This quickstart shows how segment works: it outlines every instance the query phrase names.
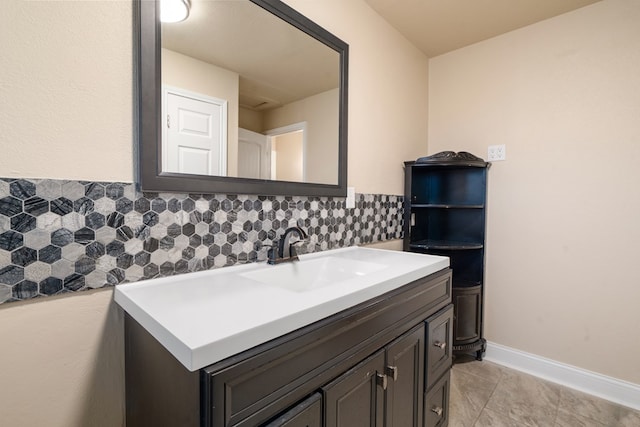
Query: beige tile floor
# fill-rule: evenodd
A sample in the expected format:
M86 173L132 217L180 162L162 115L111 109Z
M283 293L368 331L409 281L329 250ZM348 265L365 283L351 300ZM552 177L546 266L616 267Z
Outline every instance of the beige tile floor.
M450 412L449 427L514 427L529 426L552 427L640 427L640 412L543 380L533 376L486 361L479 362L470 358L457 361L452 370L450 398Z

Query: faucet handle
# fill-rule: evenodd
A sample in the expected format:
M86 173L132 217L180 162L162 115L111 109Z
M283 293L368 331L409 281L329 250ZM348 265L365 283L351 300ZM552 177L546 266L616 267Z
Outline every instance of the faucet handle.
M299 240L295 242L294 242L289 245L289 250L291 258L292 257L297 256L297 251L295 246L300 244L304 243L304 240Z
M269 248L267 252L267 262L270 264L275 264L278 257L278 241L275 241L271 244L264 244L263 247L267 247Z

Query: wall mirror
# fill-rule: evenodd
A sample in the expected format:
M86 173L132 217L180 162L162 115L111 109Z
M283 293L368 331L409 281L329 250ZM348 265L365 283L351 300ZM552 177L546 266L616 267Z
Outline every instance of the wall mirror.
M142 191L244 194L330 196L345 196L347 173L347 101L348 45L279 0L191 0L189 17L181 22L160 23L160 1L138 0L135 7L138 41L137 57L138 107L138 181Z

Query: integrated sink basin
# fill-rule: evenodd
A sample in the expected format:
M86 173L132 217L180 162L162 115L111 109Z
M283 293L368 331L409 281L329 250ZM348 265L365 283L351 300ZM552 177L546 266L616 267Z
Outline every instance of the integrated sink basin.
M141 325L190 371L194 371L315 322L448 267L448 257L357 247L300 255L300 260L273 266L262 262L147 280L115 286L114 299L128 315Z
M344 282L357 278L363 277L388 267L384 264L348 259L337 256L326 256L322 257L309 259L277 265L267 269L262 269L241 274L241 276L267 285L298 292L306 292L329 286L337 286Z

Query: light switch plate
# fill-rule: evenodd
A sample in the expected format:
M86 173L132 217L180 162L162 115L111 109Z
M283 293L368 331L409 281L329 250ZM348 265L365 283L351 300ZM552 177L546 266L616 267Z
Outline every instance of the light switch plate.
M346 207L347 209L354 208L355 208L355 187L347 187Z
M487 161L491 162L492 161L501 161L506 160L506 147L503 143L502 145L493 145L488 147L488 152Z

